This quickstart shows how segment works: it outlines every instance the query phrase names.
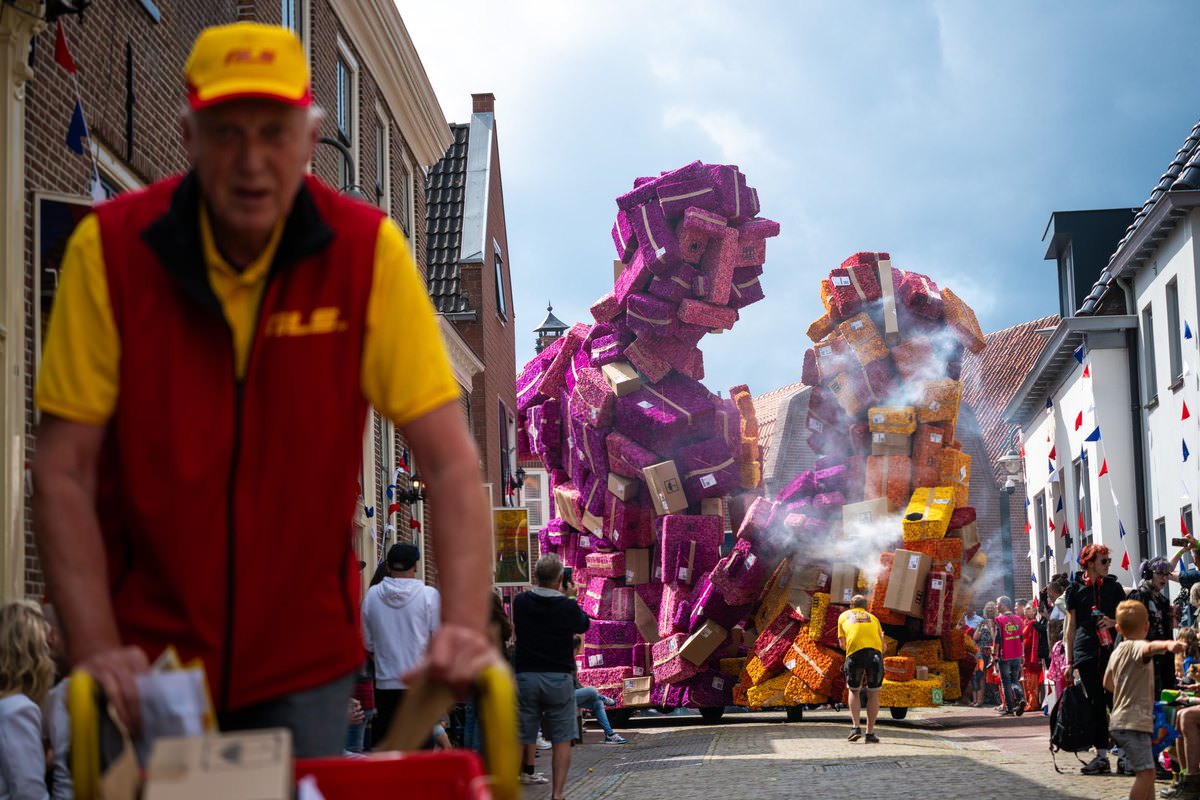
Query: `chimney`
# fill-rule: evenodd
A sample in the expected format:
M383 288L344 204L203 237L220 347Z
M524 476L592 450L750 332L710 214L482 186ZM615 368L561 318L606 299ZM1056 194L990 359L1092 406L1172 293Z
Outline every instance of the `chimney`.
M495 100L494 94L490 93L478 93L472 94L473 104L473 113L493 113Z

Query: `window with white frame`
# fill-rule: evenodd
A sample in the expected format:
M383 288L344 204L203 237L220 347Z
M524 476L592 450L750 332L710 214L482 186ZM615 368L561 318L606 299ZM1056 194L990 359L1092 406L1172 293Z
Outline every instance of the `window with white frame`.
M376 112L375 153L375 183L374 187L376 203L379 207L390 214L391 209L390 126L387 117L377 105Z
M1144 395L1148 402L1155 400L1157 396L1156 360L1152 305L1146 305L1141 314L1143 381Z
M1081 547L1093 543L1092 528L1092 517L1090 497L1090 480L1088 460L1082 457L1074 460L1074 465L1079 512L1076 523L1079 529Z
M1174 278L1167 285L1166 289L1168 334L1169 342L1170 372L1172 383L1182 380L1183 373L1182 347L1179 308L1178 280Z
M358 107L359 85L358 63L348 48L339 38L335 69L336 90L335 119L338 140L348 148L356 166L358 162ZM345 188L357 185L359 177L351 170L351 165L347 159L342 157L339 168L339 186Z
M1160 517L1154 521L1154 538L1152 555L1163 556L1167 550L1166 526L1165 517Z
M1049 578L1052 573L1052 557L1048 557L1048 537L1046 495L1044 491L1036 496L1034 504L1037 556L1037 566L1038 586L1048 586Z
M506 288L504 278L504 263L502 254L498 243L494 242L495 289L496 299L496 306L497 312L502 319L507 321L508 317L506 301Z
M525 471L525 478L522 490L522 496L523 506L529 511L529 529L531 533L537 533L548 523L550 508L548 483L546 470L539 468L530 468Z
M300 0L281 0L281 25L293 31L302 41L305 37L304 3Z
M395 216L407 236L412 236L414 222L413 217L413 202L412 198L413 186L412 173L406 161L402 159L399 164L396 179L396 187L399 204Z

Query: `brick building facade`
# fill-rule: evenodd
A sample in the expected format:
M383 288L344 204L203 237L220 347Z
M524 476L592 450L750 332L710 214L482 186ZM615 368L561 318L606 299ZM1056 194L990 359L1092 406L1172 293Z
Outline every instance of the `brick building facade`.
M187 168L179 133L179 114L187 100L180 72L195 36L206 26L242 20L287 24L298 31L309 52L315 102L325 110L320 135L340 141L353 157L354 169L335 146L318 146L312 171L334 186L357 188L368 200L386 209L411 239L418 266L425 276L425 174L451 141L450 131L397 10L388 0L224 0L139 2L95 4L83 19L63 17L96 160L70 152L63 142L76 96L76 80L56 63L54 26L39 30L34 17L0 9L0 40L7 43L0 78L19 89L2 114L0 134L6 147L0 168L23 214L5 219L6 287L20 287L20 301L3 306L6 414L3 477L5 525L0 553L0 597L40 597L44 587L33 544L24 469L35 447L32 389L36 380L42 323L52 301L64 238L89 206L95 172L105 195L129 190ZM406 443L391 423L376 416L365 433L358 543L367 578L381 550L395 538L407 538L418 528L409 524L414 514L427 538L434 513L425 503L405 504L390 517L388 487L408 488L404 472L396 473ZM480 365L444 319L440 322L458 381L467 391ZM426 578L436 583L436 566L429 557ZM32 0L20 0L36 16L42 8ZM32 48L25 49L22 36L32 37Z

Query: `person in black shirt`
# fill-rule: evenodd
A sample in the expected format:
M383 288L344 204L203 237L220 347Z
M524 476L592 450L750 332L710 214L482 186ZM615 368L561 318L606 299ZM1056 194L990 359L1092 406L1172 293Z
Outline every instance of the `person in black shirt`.
M1139 601L1147 608L1150 626L1146 637L1147 641L1173 641L1174 609L1165 593L1165 589L1174 570L1175 563L1160 556L1148 561L1143 561L1140 570L1141 579L1136 588L1128 592L1128 599ZM1154 656L1155 695L1156 699L1163 689L1174 689L1176 684L1174 658L1171 654ZM1174 558L1176 562L1183 551Z
M1116 579L1109 574L1112 559L1106 546L1092 544L1083 548L1079 561L1083 569L1080 579L1069 585L1066 594L1067 618L1064 630L1065 666L1064 673L1069 677L1077 671L1092 707L1093 739L1096 755L1093 760L1080 769L1086 775L1109 774L1111 769L1108 757L1109 737L1107 715L1112 703L1112 694L1103 690L1102 681L1113 646L1117 605L1125 599L1125 592Z
M522 783L546 783L545 777L533 771L534 748L539 728L545 723L546 735L552 745L552 800L561 800L571 759L571 744L576 735L573 636L586 632L591 621L574 600L575 588L573 582L563 586L563 564L557 555L547 554L538 559L534 572L535 588L515 596L513 603L513 620L516 637L514 661L517 681L521 743L524 747Z

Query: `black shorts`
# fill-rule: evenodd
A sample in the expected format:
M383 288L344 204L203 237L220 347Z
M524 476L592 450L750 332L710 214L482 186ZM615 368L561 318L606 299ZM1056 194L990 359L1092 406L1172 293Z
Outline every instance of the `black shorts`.
M858 690L864 688L876 690L882 687L884 677L883 656L879 650L867 648L855 652L846 658L843 669L847 681L847 685L850 690Z

